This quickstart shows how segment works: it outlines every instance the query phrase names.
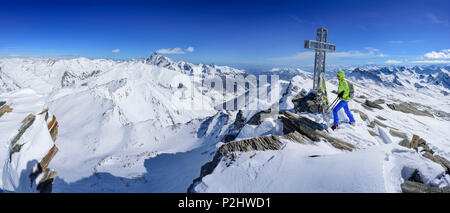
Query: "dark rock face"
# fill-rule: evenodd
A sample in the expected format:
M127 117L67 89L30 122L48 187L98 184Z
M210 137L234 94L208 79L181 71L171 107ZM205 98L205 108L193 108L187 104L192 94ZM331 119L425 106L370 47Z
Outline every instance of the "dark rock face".
M364 104L369 107L374 108L380 109L380 110L384 109L383 107L378 104L379 103L381 102L377 101L379 102L374 102L367 100L366 100Z
M240 131L245 125L246 124L246 120L244 116L243 115L242 110L239 110L237 114L234 122L230 127L228 130L227 134L223 137L224 142L228 142L232 141L236 138Z
M413 135L413 136L410 142L405 138L398 144L407 148L415 149L418 153L419 152L419 147L422 148L420 151L423 157L427 158L431 160L436 163L440 164L446 171L447 174L450 174L450 161L443 157L438 155L434 155L434 151L430 149L430 148L424 139L419 137L418 135Z
M375 136L378 137L379 135L379 134L369 129L368 131L371 136Z
M307 137L301 134L296 131L292 132L283 136L282 138L286 139L303 144L307 144L314 145L314 143Z
M83 72L81 75L75 74L69 71L65 71L61 79L61 87L65 87L74 85L77 81L88 79L88 78L97 76L103 71L99 70L94 70L90 72Z
M437 187L432 187L425 184L411 181L408 180L401 184L401 189L403 193L440 193L444 192L444 190Z
M278 114L274 112L273 114L270 109L267 110L261 111L257 113L250 118L247 123L253 125L260 125L266 118L273 117L277 115Z
M317 123L307 118L299 116L287 111L282 113L284 114L278 118L283 122L283 131L286 135L295 131L296 131L307 137L313 141L319 141L320 139L324 139L329 142L335 147L342 150L352 151L356 148L354 145L350 144L339 139L331 136L325 132L326 126L322 124Z
M30 114L20 123L22 124L16 136L12 139L11 143L12 149L10 152L10 163L12 159L12 155L17 152L19 152L23 144L16 144L17 142L22 136L29 127L34 123L35 119L35 115L31 114Z
M319 98L316 94L312 93L304 94L306 93L300 92L296 97L292 99L293 105L294 103L294 108L296 112L303 112L316 113L321 111L321 102Z
M407 139L407 137L406 133L396 130L392 129L390 129L389 133L393 136L405 139Z
M423 116L434 117L432 114L426 111L418 110L414 105L410 103L405 103L403 102L399 104L394 103L392 104L387 104L388 107L393 110L399 111L404 113L408 113L416 115Z
M3 102L2 106L0 108L0 117L2 117L5 113L10 112L12 112L12 108L8 105L7 105Z
M362 120L365 121L369 118L368 117L366 114L359 110L355 109L351 109L350 111L354 112L359 114Z
M412 174L405 182L401 184L401 189L403 193L449 193L450 191L450 187L445 187L441 188L430 186L424 183L421 177L420 172L420 171L416 169Z

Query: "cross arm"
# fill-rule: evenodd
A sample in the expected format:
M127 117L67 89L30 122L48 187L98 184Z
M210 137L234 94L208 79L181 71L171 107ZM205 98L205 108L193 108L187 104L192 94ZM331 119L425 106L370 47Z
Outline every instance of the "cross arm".
M305 43L304 48L309 49L317 50L322 51L327 51L334 52L336 49L336 45L328 43L316 41L314 40L305 40Z

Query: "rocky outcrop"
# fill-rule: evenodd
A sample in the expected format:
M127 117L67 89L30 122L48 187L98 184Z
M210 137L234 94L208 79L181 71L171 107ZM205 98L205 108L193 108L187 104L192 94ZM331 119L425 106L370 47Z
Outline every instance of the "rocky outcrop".
M396 128L389 126L385 124L377 119L374 119L373 122L372 120L368 126L372 128L376 127L374 126L377 125L385 128L389 128L392 129L397 130Z
M326 140L332 145L337 148L342 150L353 151L356 147L351 144L331 136L327 133L322 130L327 129L325 125L317 123L309 119L295 114L290 112L286 111L279 117L283 124L283 130L284 134L288 134L296 131L303 135L304 135L313 141L318 141L322 139Z
M399 144L399 145L416 150L418 152L424 157L429 159L436 163L440 164L446 171L447 174L450 174L450 161L445 158L441 156L433 154L435 153L428 145L424 139L419 137L419 136L414 134L410 142L406 139L403 139Z
M450 187L445 187L441 188L428 185L423 182L419 171L415 170L411 176L405 182L401 184L401 189L403 193L450 193Z
M430 186L425 184L411 181L405 181L405 182L401 184L401 189L403 193L450 193L450 188L448 187L441 188L435 187Z
M61 87L73 86L74 85L79 81L82 81L92 77L98 76L102 71L100 70L94 70L90 72L84 72L80 74L76 74L69 71L66 71L64 72L62 77L61 78Z
M236 115L235 121L233 123L229 128L226 135L223 138L224 142L228 142L232 141L236 138L240 131L245 125L246 123L246 119L243 115L242 110L239 110L237 114Z
M12 149L11 149L9 154L10 163L12 159L12 155L15 153L20 152L21 148L24 145L22 144L17 144L17 142L22 136L25 132L33 123L35 119L35 115L31 114L29 114L22 122L17 134L16 135L11 141L11 145Z
M276 112L272 112L271 109L267 109L269 110L264 110L257 113L250 118L247 123L253 125L259 125L267 118L272 118L277 116L279 114Z
M402 102L398 104L395 103L389 104L386 105L391 109L397 111L403 112L404 113L408 113L416 115L423 116L433 117L433 115L427 111L423 110L420 110L415 107L414 105L415 104Z
M376 133L373 131L369 129L368 130L368 131L371 136L375 136L378 137L379 135L380 134Z
M32 181L40 175L44 176L40 179L36 189L42 193L50 193L52 190L52 186L55 179L57 175L56 171L49 169L48 166L58 151L57 145L53 145L52 147L40 162L38 163L37 168L30 176L30 180ZM42 111L39 115L45 114L45 118L44 118L47 123L47 127L50 135L53 141L55 143L57 138L59 125L54 114L49 122L48 120L49 116L48 107Z
M406 139L408 138L406 133L396 130L392 129L390 129L389 132L392 136L401 138Z
M368 116L363 112L359 110L355 109L351 109L350 111L354 112L359 114L362 120L365 121L368 119Z
M302 92L292 99L293 105L294 103L294 108L296 112L303 112L316 113L321 111L321 102L320 97L316 95L317 94L311 92L307 94L303 92Z
M281 138L290 140L291 141L297 142L303 144L305 144L314 145L314 144L311 139L301 134L296 131L289 133L281 137Z
M2 105L1 103L0 112L0 119L5 113L9 112L12 112L12 108L4 102L3 103Z
M379 105L385 102L383 101L385 100L379 99L375 101L366 100L363 106L365 105L366 106L372 108L381 109L379 110L385 109L381 106Z
M32 140L24 140L22 138L25 133L30 134L35 134L38 132L32 133L26 133L29 131L35 131L41 128L39 125L41 125L42 119L46 122L44 128L47 127L49 135L54 143L56 140L58 133L58 123L54 114L50 120L49 118L48 108L36 115L31 113L26 116L21 122L21 124L15 136L11 139L10 144L9 158L5 166L9 169L5 170L11 177L22 179L21 175L28 175L32 188L35 181L39 180L35 189L32 189L32 191L36 190L42 193L49 193L52 189L53 182L57 175L57 173L48 167L51 161L58 151L58 149L55 144L48 151L40 160L35 158L29 158L29 152L33 152L33 149L22 150L22 148L25 144L30 143L35 146L38 145L49 146L49 142L44 139ZM30 170L29 174L24 174L21 170L17 175L16 165L23 164L23 161L29 163L35 161L39 160L34 170ZM21 191L28 190L19 185L17 181L10 180L13 182L7 183L15 190ZM21 156L13 158L14 154L21 154ZM40 122L36 122L37 119ZM29 129L33 126L33 128Z
M203 177L212 173L222 159L223 158L230 158L231 161L234 161L237 157L236 152L262 151L269 150L280 150L282 143L279 136L273 135L267 136L261 136L259 137L226 143L221 146L216 153L212 161L207 163L201 167L200 177L195 179L188 189L188 193L191 192L195 192L194 189L197 183L201 181ZM226 165L229 166L229 164Z

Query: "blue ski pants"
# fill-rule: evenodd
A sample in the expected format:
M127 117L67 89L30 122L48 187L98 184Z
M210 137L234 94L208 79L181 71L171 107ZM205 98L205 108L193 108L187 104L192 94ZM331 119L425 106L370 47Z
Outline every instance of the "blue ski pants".
M339 123L338 111L342 108L344 108L344 110L348 118L349 118L350 122L354 122L355 121L353 116L349 109L348 105L348 101L345 101L341 100L335 107L333 110L334 125L338 125Z

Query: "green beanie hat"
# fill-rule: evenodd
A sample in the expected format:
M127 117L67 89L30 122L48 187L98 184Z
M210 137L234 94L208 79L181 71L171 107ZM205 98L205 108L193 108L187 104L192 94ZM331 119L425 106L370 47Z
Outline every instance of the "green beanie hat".
M345 74L344 71L338 71L337 74L338 77L339 75L340 79L344 79L345 78Z

